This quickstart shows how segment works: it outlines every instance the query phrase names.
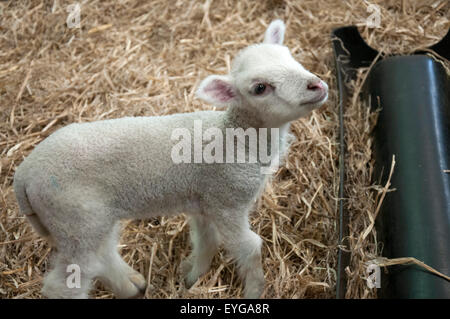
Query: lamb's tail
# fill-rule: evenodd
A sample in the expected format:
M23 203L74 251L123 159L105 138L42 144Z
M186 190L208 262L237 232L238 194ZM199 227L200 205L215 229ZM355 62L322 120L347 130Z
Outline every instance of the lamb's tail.
M25 215L37 233L45 238L50 239L50 233L43 223L41 221L38 215L34 212L27 195L26 190L25 184L22 179L18 177L17 170L15 175L13 185L15 193L16 198L19 205L20 211L23 215Z

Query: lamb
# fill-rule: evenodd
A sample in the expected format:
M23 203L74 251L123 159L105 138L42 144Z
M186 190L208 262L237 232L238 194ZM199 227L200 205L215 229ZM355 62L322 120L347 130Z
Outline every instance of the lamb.
M48 238L55 247L54 265L44 280L42 294L49 298L88 298L92 280L97 278L110 287L118 298L131 298L141 296L146 287L146 279L122 259L117 249L121 219L140 219L163 215L186 213L189 217L192 245L192 252L180 267L187 287L191 286L209 269L211 261L221 244L237 264L239 274L244 283L244 298L260 298L264 290L264 276L261 261L261 238L249 228L248 214L264 188L268 175L262 169L265 164L260 161L239 163L201 163L177 162L173 161L174 131L181 128L194 133L194 122L201 121L203 133L212 127L224 132L226 128L259 129L268 128L277 130L279 136L258 134L258 138L274 141L280 145L279 151L270 153L270 158L283 157L289 146L289 123L307 114L324 103L328 96L328 87L323 81L303 68L283 45L285 26L281 20L275 20L267 27L263 43L255 44L243 49L233 62L230 75L209 75L199 86L196 95L207 102L226 109L221 111L205 111L164 116L130 117L69 125L56 131L38 145L16 170L14 178L14 190L21 211L39 234ZM75 287L67 285L68 265L78 265L80 272L80 284ZM235 140L233 146L239 146Z

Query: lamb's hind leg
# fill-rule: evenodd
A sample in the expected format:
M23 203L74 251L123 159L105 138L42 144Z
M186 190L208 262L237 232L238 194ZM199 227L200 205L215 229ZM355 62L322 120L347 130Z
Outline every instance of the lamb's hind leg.
M46 201L53 204L39 208L42 219L50 233L56 246L56 253L52 262L53 268L45 278L42 290L43 295L52 298L88 298L89 291L93 280L100 272L103 266L102 261L98 255L98 251L112 227L109 217L99 204L93 201L85 200L85 203L63 203L59 204L54 201Z
M189 220L190 228L190 234L192 245L192 252L182 263L180 267L182 274L185 279L186 286L189 288L197 281L200 276L207 272L210 267L212 259L217 251L219 243L217 230L214 224L205 217L194 216Z
M99 253L103 266L100 273L99 278L103 283L110 287L118 298L131 298L140 297L144 295L146 287L146 281L143 276L128 265L121 257L117 249L118 239L119 241L120 224L117 223L102 246Z
M56 205L45 207L45 222L52 227L48 227L55 242L57 250L54 268L46 277L44 281L43 294L51 298L87 298L94 278L104 279L105 283L112 287L117 296L127 298L138 295L145 287L145 279L125 263L118 253L117 248L119 225L116 218L119 214L115 212L94 200L85 199L82 203L76 203Z
M57 238L57 250L52 263L54 268L45 276L43 283L42 294L48 298L67 299L83 299L87 298L91 287L92 281L98 274L102 267L101 261L96 254L95 250L88 249L77 239ZM88 242L92 245L92 239L96 236L86 236L82 239L84 243Z

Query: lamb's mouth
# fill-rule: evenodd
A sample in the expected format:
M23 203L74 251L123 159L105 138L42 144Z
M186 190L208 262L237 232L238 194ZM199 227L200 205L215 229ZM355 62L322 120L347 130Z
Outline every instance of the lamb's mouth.
M326 91L319 96L318 97L306 102L300 104L302 105L300 106L311 105L322 103L328 98L328 92Z

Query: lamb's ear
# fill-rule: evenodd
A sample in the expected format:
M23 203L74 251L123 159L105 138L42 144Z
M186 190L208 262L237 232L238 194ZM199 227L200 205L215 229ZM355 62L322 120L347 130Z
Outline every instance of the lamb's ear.
M236 89L228 76L211 75L202 81L196 93L197 97L203 100L208 103L219 106L226 106L236 101L238 97Z
M283 21L278 19L271 22L265 33L264 41L262 42L272 44L277 44L281 45L283 43L285 30L285 25Z

